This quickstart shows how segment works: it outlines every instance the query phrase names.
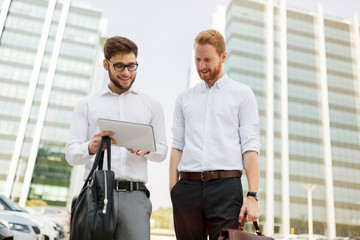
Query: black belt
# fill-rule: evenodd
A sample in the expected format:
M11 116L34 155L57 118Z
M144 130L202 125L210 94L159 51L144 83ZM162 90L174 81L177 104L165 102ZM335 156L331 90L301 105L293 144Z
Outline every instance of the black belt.
M125 181L115 180L114 190L121 192L131 191L147 191L147 189L144 183L143 182L139 182Z
M240 178L242 174L243 173L239 170L218 170L216 171L196 172L180 172L180 177L183 179L196 180L207 181L216 179L229 178L234 178L232 177Z

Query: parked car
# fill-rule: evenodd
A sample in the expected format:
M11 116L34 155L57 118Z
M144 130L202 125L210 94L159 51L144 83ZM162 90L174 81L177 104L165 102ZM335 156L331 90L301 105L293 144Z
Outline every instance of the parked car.
M302 240L329 240L329 238L323 235L313 234L314 235L304 234L300 234L297 239Z
M9 228L3 223L0 220L0 240L13 240L13 235Z
M32 221L19 216L15 215L10 211L6 211L2 210L2 206L0 206L0 220L6 227L10 229L13 235L13 239L16 240L44 240L44 236L41 235L40 229L38 225Z
M65 208L49 206L35 206L37 207L33 207L32 209L39 214L43 215L55 221L60 224L63 228L65 233L69 233L70 231L70 214L69 212L65 210Z
M6 211L10 211L14 214L27 219L30 219L38 225L40 229L41 233L44 237L44 240L56 240L60 239L59 237L59 233L56 228L56 224L52 221L42 216L35 215L30 213L24 209L19 207L19 206L9 199L2 195L0 195L0 204L4 209Z
M295 240L297 239L297 235L289 234L290 235L275 234L270 237L274 238L276 240Z
M63 239L65 236L64 229L61 225L61 224L57 222L50 218L40 214L30 207L25 207L24 210L30 214L39 218L44 219L52 226L52 228L56 230L58 234L56 239ZM46 240L46 238L44 239Z

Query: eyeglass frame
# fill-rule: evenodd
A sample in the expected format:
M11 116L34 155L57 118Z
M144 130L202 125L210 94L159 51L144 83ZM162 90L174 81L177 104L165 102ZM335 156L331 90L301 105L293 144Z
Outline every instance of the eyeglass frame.
M112 63L114 70L118 72L121 72L125 70L126 67L128 71L132 72L137 70L139 64L137 63L131 63L126 65L121 63L114 63L107 59L106 60L110 63ZM120 66L118 65L123 65L123 69L121 70L116 70L116 66ZM137 67L133 70L130 70L128 67L132 65L134 65Z

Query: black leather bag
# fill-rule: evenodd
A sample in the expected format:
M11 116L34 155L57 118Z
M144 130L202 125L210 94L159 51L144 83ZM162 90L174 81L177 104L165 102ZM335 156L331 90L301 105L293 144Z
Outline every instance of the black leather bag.
M262 235L259 227L256 221L253 223L256 230L256 234L248 233L243 231L243 225L244 224L240 225L239 229L232 229L228 228L222 229L220 230L220 234L218 238L218 240L274 240L274 238L269 237Z
M114 238L116 225L115 226L115 221L113 201L113 193L115 177L113 171L111 171L111 145L109 137L103 137L100 142L92 168L87 178L79 195L72 200L71 217L70 240L111 240ZM107 154L107 162L108 170L103 170L103 165L104 151L101 150L106 142Z

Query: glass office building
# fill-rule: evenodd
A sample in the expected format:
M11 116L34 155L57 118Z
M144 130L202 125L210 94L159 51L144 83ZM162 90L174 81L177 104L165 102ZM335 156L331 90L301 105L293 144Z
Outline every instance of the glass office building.
M240 81L250 86L255 93L258 102L261 125L261 138L262 146L260 159L261 177L260 186L262 194L260 205L262 214L260 221L267 234L296 232L295 234L308 233L309 228L308 219L308 197L305 185L315 187L311 193L313 233L331 236L345 236L360 235L360 98L359 94L360 82L360 57L359 22L357 13L347 20L324 15L321 4L313 12L286 7L285 1L233 0L228 7L225 34L228 56L224 69L232 79Z
M67 200L70 181L71 168L65 160L64 147L66 142L73 109L79 98L88 94L92 85L92 80L95 73L94 66L100 54L101 12L92 8L82 6L75 1L65 0L0 0L0 154L0 192L24 205L28 199L41 199L52 205L65 205Z

